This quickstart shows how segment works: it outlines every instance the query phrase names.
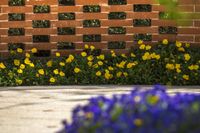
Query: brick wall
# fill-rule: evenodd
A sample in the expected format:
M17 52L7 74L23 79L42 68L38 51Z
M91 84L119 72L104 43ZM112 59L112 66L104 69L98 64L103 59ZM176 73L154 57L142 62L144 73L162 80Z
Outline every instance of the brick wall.
M114 48L117 51L126 53L130 48L136 44L137 40L143 38L149 43L155 43L165 38L172 40L178 40L184 42L188 42L194 45L200 45L200 0L178 0L180 9L184 11L189 16L192 21L179 19L180 22L185 22L177 26L176 22L171 20L165 19L160 17L161 12L165 11L164 7L159 5L153 0L124 0L125 3L121 5L109 5L107 0L76 0L68 5L64 5L61 0L61 4L58 0L25 0L24 6L9 5L9 0L1 0L0 3L1 8L0 19L0 52L1 56L7 55L10 50L20 47L29 52L34 47L38 48L42 52L46 52L50 55L54 55L58 51L62 54L77 53L81 52L85 44L92 44L105 53ZM36 5L48 5L46 13L38 13ZM119 18L113 18L111 11L112 12L124 12L118 15ZM87 7L87 5L98 5L98 8ZM45 28L37 25L38 23L42 24ZM95 11L93 12L87 12L89 11ZM91 23L85 23L89 21Z

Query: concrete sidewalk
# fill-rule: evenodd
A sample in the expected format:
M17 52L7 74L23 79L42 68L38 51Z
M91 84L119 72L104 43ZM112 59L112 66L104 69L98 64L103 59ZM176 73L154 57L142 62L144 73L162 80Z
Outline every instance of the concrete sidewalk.
M3 133L53 133L61 128L62 125L60 124L61 120L66 119L70 120L71 111L75 106L79 104L83 104L87 103L87 99L99 95L104 95L109 97L113 94L117 94L126 93L132 90L133 86L59 86L47 87L40 86L36 87L14 87L0 88L0 132ZM167 91L170 93L179 92L200 93L200 86L194 86L192 87L172 87ZM151 88L148 86L143 86L142 89L146 89Z

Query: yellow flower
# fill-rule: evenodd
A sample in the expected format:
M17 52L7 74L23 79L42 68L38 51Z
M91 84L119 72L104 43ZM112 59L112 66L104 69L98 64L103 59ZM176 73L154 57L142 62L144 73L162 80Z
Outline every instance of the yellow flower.
M189 80L189 75L183 75L182 77L184 78L182 79Z
M167 39L163 39L162 44L167 45L168 44L168 40Z
M121 77L122 73L123 72L117 72L116 76L119 77Z
M97 71L96 74L96 76L101 76L101 72L99 71Z
M103 62L102 61L98 61L98 65L101 66L103 65Z
M44 73L45 73L43 69L39 69L38 72L40 75L44 75Z
M180 48L182 45L182 43L178 41L176 41L176 47Z
M111 54L112 57L116 57L116 54L114 53Z
M58 75L59 74L59 70L58 69L54 69L53 72L54 74Z
M143 44L143 42L144 41L140 40L138 42L139 46L141 44Z
M105 58L106 57L102 54L98 56L97 55L97 59L104 60Z
M30 63L29 66L33 68L34 67L36 66L32 63Z
M179 50L177 51L184 52L185 52L185 49L182 47L181 47L177 49Z
M135 57L137 56L133 53L131 53L131 57Z
M116 66L120 68L124 68L124 66L126 63L126 61L122 61L122 62L118 64L117 62Z
M156 55L155 57L158 61L160 59L160 55Z
M22 69L18 69L17 72L17 73L22 74L23 72L23 70Z
M191 65L187 67L189 68L187 69L192 70L198 70L199 69L199 65Z
M40 74L36 73L36 77L39 77L39 75Z
M87 57L88 62L89 61L91 61L95 58L91 55Z
M142 57L143 60L147 60L151 59L151 56L149 52L145 52L143 56Z
M189 48L190 46L189 42L188 44L187 42L185 45L186 48Z
M15 79L15 82L19 85L20 85L24 82L20 79Z
M59 75L62 77L66 76L65 75L65 73L61 71L60 71Z
M49 80L50 83L55 83L56 81L57 80L53 77L52 76Z
M90 48L92 51L96 48L95 47L91 45Z
M148 44L146 47L146 50L150 50L151 48L150 44L149 46Z
M100 66L98 64L94 64L93 66L94 68L98 68Z
M124 54L121 54L122 57L126 58L128 57Z
M112 75L111 77L111 74L106 72L104 75L105 79L111 79Z
M180 69L176 69L176 72L179 73L182 71Z
M189 61L191 57L190 56L189 54L184 54L184 59L187 61Z
M135 63L128 63L127 66L128 70L129 69L136 65Z
M166 64L166 68L170 70L174 70L175 68L176 67L172 64L168 64L170 63Z
M91 67L93 63L89 61L87 64L89 64L87 65Z
M109 65L108 70L113 71L114 69L111 65L110 67Z
M32 48L31 51L33 53L37 53L37 49L36 48Z
M56 52L56 57L60 57L61 56L59 52Z
M66 63L70 63L74 60L74 56L70 54L68 58L66 59Z
M141 45L140 45L139 49L141 49L141 50L145 49L146 46L143 44Z
M46 63L47 67L52 67L53 62L51 61L53 60L50 60Z
M15 66L19 66L20 64L20 60L16 59L14 59L14 64Z
M6 67L2 61L0 64L0 69L5 69Z
M80 68L76 67L75 66L74 71L75 73L79 73L81 71Z
M20 53L24 52L23 51L23 49L19 48L17 48L17 52Z
M142 119L137 118L137 120L136 118L133 122L135 126L136 125L138 127L142 126L143 122Z
M111 72L107 69L105 69L105 73L109 73Z
M178 69L180 69L181 65L179 64L175 64L175 68Z
M25 69L25 65L23 64L21 64L20 67L20 69L23 69L21 70Z
M86 52L82 52L81 55L83 57L87 56L87 53Z
M65 63L64 62L60 62L59 65L61 66L65 66Z
M24 63L28 65L28 64L32 63L31 62L29 58L25 58Z
M126 77L129 75L127 74L129 73L125 72L122 74Z
M86 49L90 49L89 48L88 44L85 44L84 48Z
M30 58L30 54L28 52L27 54L26 52L25 57Z

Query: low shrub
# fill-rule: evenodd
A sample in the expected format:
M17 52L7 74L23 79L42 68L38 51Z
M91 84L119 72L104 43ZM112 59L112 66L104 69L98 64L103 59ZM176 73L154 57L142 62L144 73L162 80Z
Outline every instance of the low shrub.
M153 89L148 90L134 89L129 94L115 95L111 98L107 98L103 96L96 97L89 100L89 103L83 106L78 106L73 110L72 121L71 123L64 122L64 129L58 133L134 133L196 133L200 132L200 95L198 94L177 93L174 95L170 95L166 92L164 87L160 86L154 86Z
M66 57L61 55L59 52L55 53L56 57L52 58L39 59L38 57L42 54L41 50L33 48L30 53L24 51L19 47L15 49L10 49L11 55L9 59L0 61L0 86L32 85L53 85L94 84L141 84L150 85L158 83L168 85L200 85L200 59L199 48L191 47L188 43L185 44L177 41L174 43L169 42L166 39L154 46L146 45L143 41L139 40L137 46L131 50L129 54L117 54L112 48L110 53L106 54L102 54L100 49L95 49L95 47L91 45L85 45L85 49L80 54L70 55ZM47 40L42 40L36 36L34 41L45 41ZM48 50L46 55L50 56L52 53ZM112 43L108 44L112 46Z

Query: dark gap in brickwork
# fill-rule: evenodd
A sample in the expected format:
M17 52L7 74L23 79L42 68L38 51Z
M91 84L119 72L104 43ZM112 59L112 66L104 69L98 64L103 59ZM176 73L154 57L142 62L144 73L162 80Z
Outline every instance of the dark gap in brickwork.
M108 43L108 49L125 49L126 45L126 42L124 41L111 41L109 42Z
M84 5L83 8L83 12L92 13L97 12L101 12L101 7L98 5Z
M25 14L23 13L9 13L8 16L8 20L11 21L24 21L25 19Z
M134 36L134 40L137 41L141 40L146 41L152 41L152 35L150 34L135 34Z
M126 5L127 4L127 0L108 0L108 4L111 5Z
M33 12L36 13L50 13L50 6L48 5L35 5L33 9Z
M49 42L50 40L50 36L48 35L33 35L33 41L34 43L41 42Z
M159 29L159 34L177 34L177 27L169 26L160 26Z
M71 6L75 5L75 0L58 0L59 5L62 6Z
M51 56L51 51L49 50L38 50L37 53L32 54L36 57L47 57Z
M33 20L32 23L32 27L35 28L50 28L50 20Z
M126 19L126 13L124 12L110 12L108 15L108 19Z
M101 35L95 34L91 35L83 35L83 42L101 42Z
M57 29L58 35L75 35L75 28L73 27L58 27Z
M138 27L146 27L151 26L151 19L134 19L133 22L133 26Z
M108 34L126 34L126 28L122 27L109 27L108 30Z
M59 13L58 16L58 20L75 20L75 13L71 12L67 13Z
M75 49L75 47L74 43L70 42L58 42L57 45L57 49L60 50L71 49Z
M95 20L83 20L83 27L100 27L101 25L101 21L97 19L93 19Z
M17 50L17 48L20 48L24 50L25 48L25 44L23 43L8 43L8 50Z
M152 10L152 5L146 4L135 4L134 6L133 4L134 12L151 12Z
M8 5L11 6L24 6L25 4L25 0L8 0Z
M9 36L21 36L25 35L25 29L23 28L9 28L8 33Z

